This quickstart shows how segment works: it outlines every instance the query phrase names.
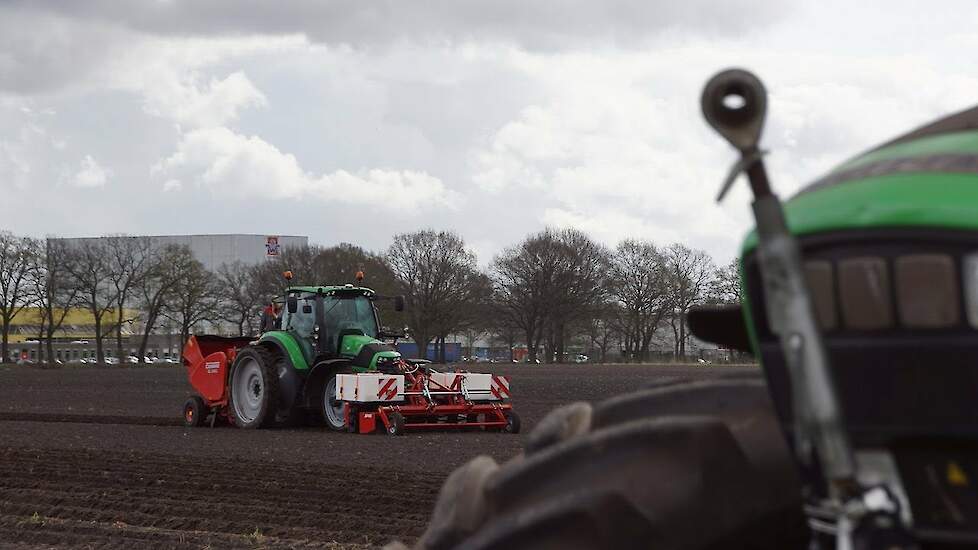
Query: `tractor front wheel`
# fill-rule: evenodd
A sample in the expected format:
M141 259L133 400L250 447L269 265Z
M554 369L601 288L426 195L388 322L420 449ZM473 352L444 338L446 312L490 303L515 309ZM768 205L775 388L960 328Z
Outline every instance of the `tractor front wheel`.
M195 395L188 398L184 406L183 411L184 425L187 427L198 427L203 425L208 415L209 411L201 397Z
M276 358L271 351L258 347L248 347L238 353L231 370L229 383L230 403L230 412L237 427L252 429L270 426L275 424L279 393L279 374L276 368Z
M336 375L350 372L346 369L337 369L330 373L324 385L324 389L320 408L322 417L325 423L331 430L338 431L346 431L348 428L345 417L344 410L344 402L336 399Z

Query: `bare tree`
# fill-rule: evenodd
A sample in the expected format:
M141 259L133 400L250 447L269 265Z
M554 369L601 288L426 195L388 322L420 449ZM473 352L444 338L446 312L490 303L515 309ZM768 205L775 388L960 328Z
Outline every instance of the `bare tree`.
M105 361L104 348L104 341L106 334L104 323L108 314L112 312L117 300L117 291L114 282L115 275L108 261L109 251L105 238L84 240L74 246L66 247L65 252L69 259L64 265L70 276L72 288L77 291L78 303L91 314L94 325L97 361L101 363Z
M600 350L600 355L599 362L604 363L607 361L607 355L608 351L618 338L621 333L615 321L620 314L619 310L620 306L617 302L609 301L597 310L595 315L589 319L587 330L587 335L589 342L589 348Z
M559 230L548 229L529 237L517 246L507 249L493 261L492 276L497 292L497 299L510 322L520 327L524 332L530 361L536 361L541 341L546 337L546 362L563 357L568 324L586 318L602 302L604 273L607 268L608 251L579 231L571 229Z
M64 242L57 239L47 239L38 259L38 267L35 271L35 280L33 285L36 295L36 303L40 310L41 324L39 328L40 340L45 341L45 354L48 362L54 358L53 340L72 308L78 305L79 288L71 283L67 263L71 261L71 257L67 252Z
M558 231L548 230L552 236L549 240L554 250L552 257L556 260L552 268L552 279L548 289L549 319L547 335L547 361L563 361L570 326L589 318L603 302L605 294L605 280L611 255L605 247L595 242L584 233L575 229L564 229Z
M539 344L549 313L550 270L555 262L548 231L528 238L518 245L507 249L494 259L492 266L492 278L497 291L496 300L507 323L517 326L522 330L528 353L527 359L531 362L537 362Z
M664 250L671 311L670 323L674 332L674 353L677 358L685 357L686 345L689 337L686 325L686 317L692 306L705 301L710 290L716 269L711 257L701 250L692 249L684 245L676 243Z
M654 335L671 308L665 261L654 245L646 241L625 240L618 245L613 256L607 286L618 305L618 325L624 336L625 353L642 361L647 360L650 346Z
M741 303L742 297L742 291L740 275L740 265L738 259L734 258L731 262L724 266L717 269L715 274L713 284L710 293L710 301L719 304L737 304Z
M0 232L0 324L0 333L2 333L2 344L0 348L3 363L9 362L9 336L13 320L30 304L36 295L31 283L37 280L35 274L40 245L34 239L16 236L8 232Z
M512 362L515 358L514 350L521 337L522 330L518 323L514 322L509 309L504 306L497 290L490 297L484 313L485 317L485 325L493 341L505 344L508 351L508 359Z
M184 347L194 327L203 322L210 321L217 318L218 302L218 293L215 282L215 276L210 272L197 260L190 256L183 259L179 268L182 274L172 291L172 299L168 301L164 314L179 326L181 338L180 349Z
M418 358L426 358L428 343L437 339L442 344L446 335L457 327L467 307L471 306L483 288L483 280L479 279L475 255L465 249L463 240L455 233L424 230L413 233L396 235L386 257L394 276L406 298L408 307L406 314L412 337L418 347Z
M219 302L221 318L235 326L239 337L254 332L254 321L260 313L262 307L267 298L267 294L262 291L259 281L261 268L246 266L240 262L235 262L230 264L222 264L218 269L216 274L221 290Z
M159 324L168 304L174 301L176 291L184 275L184 271L194 260L190 248L180 245L167 245L153 251L146 268L146 273L137 283L135 291L143 318L142 329L138 354L138 362L143 363L145 359L150 336Z
M158 257L149 238L123 235L114 235L104 238L105 250L107 254L105 260L110 271L110 280L113 288L115 320L113 328L115 332L117 356L121 362L126 355L123 348L123 326L136 320L127 308L133 293L147 275L153 259Z

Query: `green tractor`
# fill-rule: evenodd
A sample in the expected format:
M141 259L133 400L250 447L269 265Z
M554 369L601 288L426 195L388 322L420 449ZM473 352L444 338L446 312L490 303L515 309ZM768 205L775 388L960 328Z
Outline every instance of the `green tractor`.
M349 427L342 402L336 400L336 382L338 373L395 372L396 366L405 362L415 364L427 361L403 359L394 346L382 340L400 335L382 333L375 304L378 299L393 299L396 312L404 309L403 296L382 298L369 288L347 284L338 286L292 286L263 313L262 332L258 338L226 338L199 335L192 337L185 347L184 356L190 381L196 392L184 406L184 420L189 425L201 425L212 412L211 422L223 417L240 428L257 428L288 425L311 413L331 429L339 431Z
M850 160L782 203L771 189L759 145L766 111L766 93L759 79L744 70L727 70L710 79L701 98L706 121L741 153L719 197L744 173L752 190L756 228L746 239L741 256L742 305L700 308L689 315L690 330L700 339L754 354L762 368L756 373L734 373L711 380L664 380L598 404L574 403L553 411L528 435L523 454L501 465L483 455L450 474L418 549L626 548L910 550L914 548L978 548L978 107L927 124Z

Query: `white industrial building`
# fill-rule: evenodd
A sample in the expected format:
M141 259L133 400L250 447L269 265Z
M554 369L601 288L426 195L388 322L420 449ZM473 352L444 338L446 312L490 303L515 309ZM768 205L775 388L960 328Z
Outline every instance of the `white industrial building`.
M199 235L175 235L147 236L154 246L160 247L172 244L188 246L195 258L210 270L216 270L220 265L240 262L246 265L254 265L275 257L290 247L303 247L308 245L308 236L240 234L203 234ZM59 238L70 245L112 237L83 237L81 238Z

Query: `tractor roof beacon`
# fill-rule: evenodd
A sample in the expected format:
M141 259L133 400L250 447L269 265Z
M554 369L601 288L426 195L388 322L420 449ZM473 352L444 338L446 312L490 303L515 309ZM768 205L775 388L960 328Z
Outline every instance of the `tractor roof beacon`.
M510 381L505 377L486 374L436 372L425 360L403 358L393 345L383 340L400 336L382 333L374 301L392 299L396 311L404 310L403 296L381 297L368 287L359 286L363 274L357 273L357 285L290 286L264 311L261 334L257 337L228 338L198 334L190 339L183 352L190 382L196 392L184 405L184 420L189 427L222 420L246 429L290 425L310 416L317 417L330 429L371 432L378 420L388 432L397 435L408 429L444 426L494 428L518 432L519 420L508 402ZM285 272L285 278L291 282L292 272Z
M455 471L448 479L418 548L754 548L865 549L970 548L978 545L978 317L978 107L920 128L848 161L782 204L769 184L759 143L766 109L766 91L755 75L736 69L719 73L705 86L701 102L706 120L741 153L721 190L720 199L743 172L751 186L756 228L746 239L741 258L743 305L699 308L688 316L691 330L698 338L755 354L764 370L756 376L734 375L710 381L670 382L596 404L576 403L553 411L528 435L524 455L501 465L481 456Z

